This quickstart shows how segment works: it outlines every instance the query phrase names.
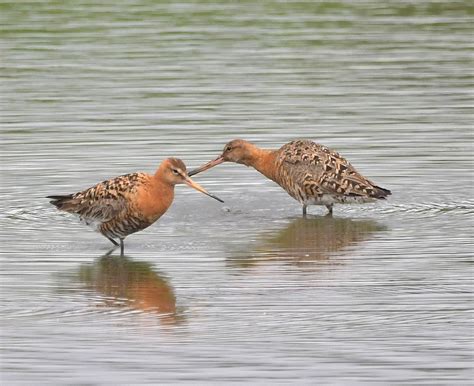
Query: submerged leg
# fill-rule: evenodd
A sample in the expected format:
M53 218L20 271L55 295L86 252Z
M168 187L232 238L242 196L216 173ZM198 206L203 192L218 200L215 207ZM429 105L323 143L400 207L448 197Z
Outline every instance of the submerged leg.
M307 211L307 205L305 204L303 204L303 217L306 217Z
M119 242L118 244L116 241L111 238L107 236L105 236L106 238L112 242L115 246L119 246Z
M332 216L333 214L333 204L329 204L331 205L326 205L326 207L328 210L327 216Z
M124 241L121 237L120 240L120 245L121 255L125 254L124 253L124 242L122 241Z
M116 250L116 246L114 246L102 257L107 257L111 256L114 251Z

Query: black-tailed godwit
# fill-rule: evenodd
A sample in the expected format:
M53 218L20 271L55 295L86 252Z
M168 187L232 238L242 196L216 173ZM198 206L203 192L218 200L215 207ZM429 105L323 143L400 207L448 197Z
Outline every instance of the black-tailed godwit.
M301 203L303 207L303 213L305 217L308 205L325 205L328 210L328 214L332 214L333 204L356 203L366 203L382 199L391 194L389 190L379 187L359 173L349 162L336 152L324 146L308 140L296 140L284 145L279 150L268 150L262 149L244 140L237 139L226 144L222 153L219 157L190 172L191 176L213 167L223 162L233 162L252 167L281 186L292 197Z
M66 195L55 195L46 197L52 199L51 203L60 210L78 215L86 224L94 226L96 230L111 241L116 246L120 245L122 255L124 251L124 240L126 236L144 229L151 225L163 215L173 202L175 184L185 184L219 201L224 201L212 195L199 185L190 179L187 173L185 164L178 158L168 158L162 162L154 175L140 172L120 176L100 183L78 193Z

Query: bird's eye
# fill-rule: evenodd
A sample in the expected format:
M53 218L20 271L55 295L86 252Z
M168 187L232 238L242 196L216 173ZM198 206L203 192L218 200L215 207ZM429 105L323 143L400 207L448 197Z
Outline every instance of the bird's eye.
M173 174L178 175L179 175L179 171L176 169L172 169Z
M231 151L232 150L231 146L227 146L226 149L226 151Z

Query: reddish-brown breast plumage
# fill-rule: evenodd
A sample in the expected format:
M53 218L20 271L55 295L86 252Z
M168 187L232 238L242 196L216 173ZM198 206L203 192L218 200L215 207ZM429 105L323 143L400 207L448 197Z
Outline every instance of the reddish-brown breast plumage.
M185 183L202 192L209 195L204 189L195 183L188 177L185 164L181 160L174 158L164 160L154 175L143 173L136 173L128 174L104 181L83 191L74 194L61 196L48 196L52 199L51 203L60 210L78 215L82 221L89 225L93 225L100 233L117 245L115 239L119 239L123 251L123 240L126 236L144 229L152 224L162 216L173 202L175 184Z

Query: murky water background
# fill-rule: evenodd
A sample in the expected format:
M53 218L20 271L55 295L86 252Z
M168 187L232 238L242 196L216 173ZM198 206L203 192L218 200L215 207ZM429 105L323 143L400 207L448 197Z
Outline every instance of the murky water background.
M1 301L1 384L95 384L138 383L163 384L178 382L225 384L240 380L269 384L367 384L466 384L473 380L472 267L473 186L472 83L472 5L470 1L312 2L165 2L97 1L0 2L1 32ZM226 141L240 136L264 147L275 148L297 137L311 138L341 152L362 172L394 193L386 203L336 207L334 219L322 217L323 208L311 207L311 218L301 219L301 207L283 191L253 170L237 165L223 165L195 178L226 201L223 205L183 186L178 187L174 205L156 225L126 239L126 257L104 257L110 242L50 206L44 195L74 192L109 177L137 170L152 172L163 158L179 155L191 168L218 155Z

